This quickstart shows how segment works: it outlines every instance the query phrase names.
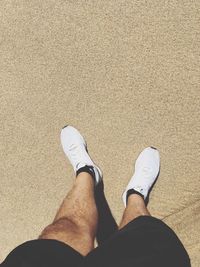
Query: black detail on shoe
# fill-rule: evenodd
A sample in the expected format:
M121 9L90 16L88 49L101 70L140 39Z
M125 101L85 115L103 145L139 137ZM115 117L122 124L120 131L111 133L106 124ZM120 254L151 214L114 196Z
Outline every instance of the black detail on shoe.
M128 197L132 194L136 194L140 195L144 200L144 195L143 195L139 192L133 189L129 189L127 192L126 197L126 206L128 202Z
M66 128L68 125L67 125L62 128L62 129Z
M76 171L76 177L82 172L86 172L90 174L93 178L96 185L96 181L95 174L93 166L89 166L87 165L83 167L82 167Z
M158 149L152 146L151 147L151 148L156 150Z

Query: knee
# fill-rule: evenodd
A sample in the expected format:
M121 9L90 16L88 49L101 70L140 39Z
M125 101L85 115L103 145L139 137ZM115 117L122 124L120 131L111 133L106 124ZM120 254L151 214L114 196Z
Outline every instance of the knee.
M39 239L54 239L60 241L61 241L72 247L76 250L80 252L83 256L87 255L94 247L94 243L93 238L90 234L86 232L72 221L64 218L63 218L54 222L46 227L42 232L38 238Z
M61 232L65 232L67 231L76 234L82 233L83 231L86 232L86 228L87 226L83 224L79 223L76 222L68 218L60 218L51 224L44 228L44 229L39 237L45 237L45 236L57 234Z
M68 229L70 229L70 231L75 231L76 229L76 227L74 223L69 220L65 218L61 218L59 219L45 227L40 236L40 237L42 236L46 236L50 234L55 234L59 232L66 231Z

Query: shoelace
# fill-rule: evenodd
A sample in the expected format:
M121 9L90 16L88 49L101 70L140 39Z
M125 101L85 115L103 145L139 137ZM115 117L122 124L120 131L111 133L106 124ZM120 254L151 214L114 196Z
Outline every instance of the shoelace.
M150 167L143 167L142 170L142 174L146 177L150 175L151 175L151 174L153 171L154 170Z

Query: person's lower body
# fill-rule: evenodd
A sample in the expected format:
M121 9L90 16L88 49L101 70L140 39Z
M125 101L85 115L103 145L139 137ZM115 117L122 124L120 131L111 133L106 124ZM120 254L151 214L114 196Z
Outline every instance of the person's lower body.
M123 194L123 201L125 205L125 209L118 229L114 229L98 247L94 248L94 242L98 229L99 216L98 207L95 197L98 187L102 182L102 174L100 170L91 160L84 150L84 146L77 146L79 142L83 142L77 130L70 126L66 130L72 130L73 137L77 135L78 139L73 141L68 131L68 148L65 143L62 143L65 152L73 166L76 174L76 178L73 187L67 195L57 213L53 222L45 228L37 239L28 241L20 245L9 253L1 267L52 267L56 266L63 267L71 266L75 267L86 266L92 266L139 267L150 266L190 267L190 262L189 257L184 247L179 239L173 231L162 221L150 215L145 203L150 188L155 180L158 173L158 165L154 164L156 160L157 154L146 155L149 153L157 153L149 149L145 155L141 155L136 162L135 173ZM143 169L142 161L146 162L147 165ZM83 158L85 165L80 162ZM152 164L150 169L148 164ZM151 180L149 183L146 178Z

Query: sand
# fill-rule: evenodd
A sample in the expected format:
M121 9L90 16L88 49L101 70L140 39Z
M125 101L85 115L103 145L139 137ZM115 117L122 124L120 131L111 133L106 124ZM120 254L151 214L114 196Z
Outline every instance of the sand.
M161 157L161 173L150 196L148 208L152 215L163 220L176 232L189 253L193 267L200 266L199 249L200 251L200 178L199 174L200 152L200 113L199 109L200 97L199 89L200 77L200 44L199 1L166 1L162 0L144 1L103 1L64 1L60 0L10 1L2 0L0 8L0 71L1 113L0 139L1 153L0 167L1 173L0 200L0 262L4 260L8 253L18 245L28 240L37 238L46 225L51 223L60 204L72 185L74 177L73 169L63 152L60 143L60 131L64 125L69 124L77 128L87 140L89 152L94 161L102 168L104 174L105 194L118 224L124 210L121 195L133 173L136 158L145 147L152 145L159 149Z

